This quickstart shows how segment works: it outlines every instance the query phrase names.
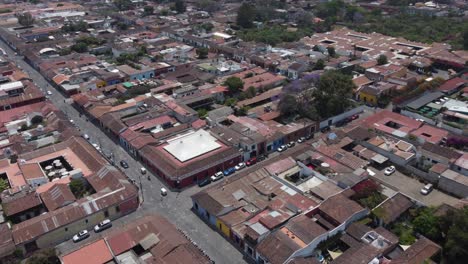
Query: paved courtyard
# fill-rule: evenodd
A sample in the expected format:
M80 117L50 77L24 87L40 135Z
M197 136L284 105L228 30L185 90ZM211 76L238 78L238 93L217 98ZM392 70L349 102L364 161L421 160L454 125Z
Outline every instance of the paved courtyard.
M403 193L410 197L423 203L428 206L438 206L444 203L451 205L457 204L458 199L435 189L427 195L422 195L420 192L421 189L425 184L416 179L407 176L397 171L389 176L385 176L382 170L378 170L375 168L371 168L372 171L376 172L375 178L382 183L390 188Z

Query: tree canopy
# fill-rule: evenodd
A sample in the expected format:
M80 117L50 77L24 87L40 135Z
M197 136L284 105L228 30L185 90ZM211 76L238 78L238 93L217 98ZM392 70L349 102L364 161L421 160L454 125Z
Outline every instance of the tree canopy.
M34 23L34 19L31 13L27 12L24 13L16 15L19 24L26 27L26 26L30 26Z
M237 13L237 25L244 28L249 28L253 27L253 23L256 15L255 7L250 4L247 3L243 3L240 7Z
M317 111L321 118L325 118L339 114L345 111L349 107L350 103L349 98L351 98L352 92L355 87L351 77L343 74L338 71L326 71L320 78L317 88L314 91L314 95L316 106Z
M132 2L129 0L114 0L114 4L117 8L118 10L123 11L127 10L132 9Z
M224 85L226 85L231 93L237 93L242 89L244 84L242 80L240 78L236 77L230 77L225 80Z
M184 13L186 10L186 6L184 1L182 0L176 0L174 4L174 10L178 13Z
M198 59L206 59L208 56L209 51L208 48L200 47L202 48L198 48L197 47L196 52Z
M378 56L377 61L378 65L384 65L388 63L388 60L386 56L382 54L383 55L379 55L379 58Z

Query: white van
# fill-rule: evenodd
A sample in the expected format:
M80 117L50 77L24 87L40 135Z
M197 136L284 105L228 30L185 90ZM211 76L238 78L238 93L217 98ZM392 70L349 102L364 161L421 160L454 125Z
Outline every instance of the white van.
M140 169L141 173L142 175L143 173L143 175L147 173L147 170L143 167Z

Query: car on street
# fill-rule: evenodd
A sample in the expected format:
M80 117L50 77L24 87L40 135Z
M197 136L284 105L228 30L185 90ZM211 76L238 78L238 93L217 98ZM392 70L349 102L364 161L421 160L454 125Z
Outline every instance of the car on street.
M223 171L224 176L227 176L232 174L237 170L233 167L229 168Z
M224 177L224 176L223 172L220 171L216 173L212 176L211 177L211 181L214 182L219 180Z
M287 146L289 148L291 148L295 146L295 143L296 142L292 141L288 143Z
M87 140L90 140L90 138L88 134L83 134L82 137Z
M253 157L247 161L246 164L247 166L251 166L257 163L257 158L255 157Z
M52 92L49 90L45 93L50 96L51 94L52 96Z
M325 127L320 130L322 134L323 133L330 131L331 128L328 126L326 127Z
M205 186L211 183L211 179L209 178L210 177L206 178L198 182L198 186L201 187Z
M298 139L297 142L298 143L302 143L306 141L306 138L304 137L302 137Z
M426 185L422 188L420 192L422 193L420 194L427 195L433 190L433 186L432 184L428 184Z
M92 145L96 150L100 151L100 148L98 144L94 143Z
M257 159L259 163L261 161L262 161L268 158L267 157L266 155L260 155L260 157L259 155Z
M83 230L73 236L73 242L75 242L75 243L83 240L89 237L90 235L88 231L87 230Z
M396 169L395 166L394 167L393 165L388 167L384 170L384 174L387 176L388 176L394 173Z
M167 191L163 186L160 190L161 194L161 196L167 196Z
M280 145L282 146L278 147L277 151L279 152L283 152L283 151L287 150L288 147L285 145Z
M94 226L94 231L97 233L109 228L112 227L112 223L111 220L107 219L106 219L102 221L101 222Z
M124 160L121 160L120 163L121 167L125 169L128 169L129 167L128 163Z
M236 171L237 170L240 170L246 167L246 164L243 162L240 163L235 166Z

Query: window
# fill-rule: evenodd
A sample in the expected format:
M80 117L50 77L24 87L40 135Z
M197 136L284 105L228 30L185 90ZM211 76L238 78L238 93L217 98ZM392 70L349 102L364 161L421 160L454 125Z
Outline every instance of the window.
M119 213L120 211L120 210L119 206L116 206L116 212Z
M109 217L109 213L106 209L104 212L104 215L106 218Z

